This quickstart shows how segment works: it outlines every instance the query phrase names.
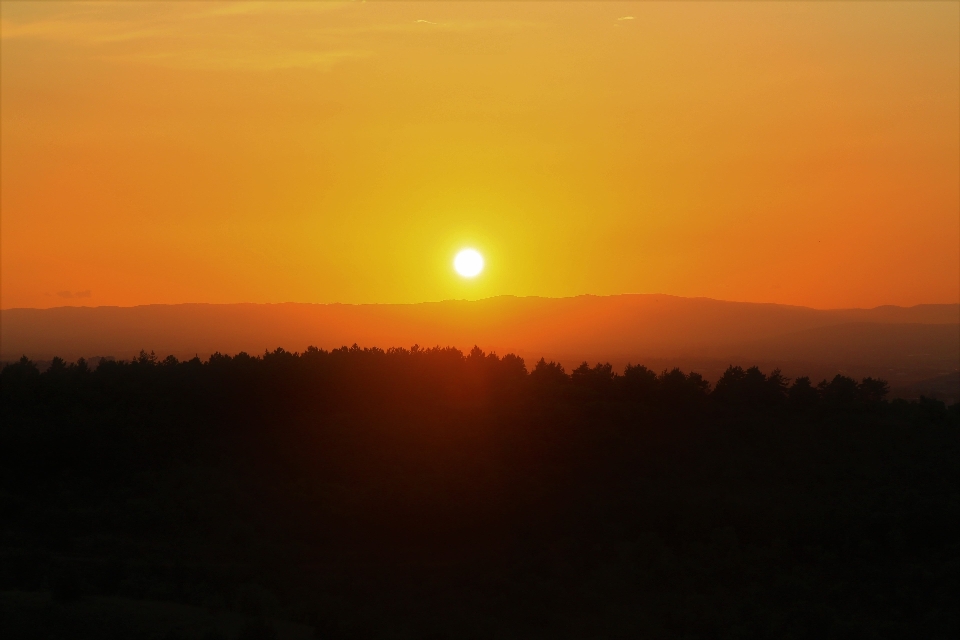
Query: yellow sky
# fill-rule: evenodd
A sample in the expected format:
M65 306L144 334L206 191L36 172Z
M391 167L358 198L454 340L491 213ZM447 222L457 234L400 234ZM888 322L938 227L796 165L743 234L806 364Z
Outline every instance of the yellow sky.
M638 292L835 307L960 301L960 3L463 3L71 4L3 2L0 60L1 206L0 302L3 308L193 302L412 302L505 294L553 296ZM453 255L466 245L483 252L487 270L474 281L461 279L452 269Z

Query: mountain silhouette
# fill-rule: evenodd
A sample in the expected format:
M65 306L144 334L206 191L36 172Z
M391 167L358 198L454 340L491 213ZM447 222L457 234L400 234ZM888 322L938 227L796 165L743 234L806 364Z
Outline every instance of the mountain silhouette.
M629 295L552 298L503 296L475 301L449 301L414 304L190 304L125 307L65 307L46 309L8 309L0 312L1 360L12 361L25 354L36 360L104 356L127 358L143 349L184 357L244 351L257 353L280 346L295 350L311 345L329 349L356 343L362 346L480 346L483 350L516 353L532 362L545 356L571 368L583 361L609 361L619 368L627 362L695 368L714 380L732 361L780 366L788 374L828 377L837 371L854 375L883 375L895 385L947 374L960 369L960 304L821 310L798 306L734 302L663 295Z

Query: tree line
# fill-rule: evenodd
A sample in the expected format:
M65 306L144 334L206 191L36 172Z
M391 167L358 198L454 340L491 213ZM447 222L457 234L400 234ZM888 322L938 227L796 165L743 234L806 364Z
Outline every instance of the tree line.
M278 348L255 357L243 352L233 356L215 353L205 361L196 358L180 361L172 355L162 359L144 350L128 361L104 358L93 368L82 358L70 364L57 356L43 373L27 356L4 367L0 375L4 403L54 402L84 396L90 401L176 394L185 402L206 402L227 396L232 402L249 403L258 398L272 397L330 407L373 402L402 403L421 400L472 403L515 401L523 397L578 403L595 401L624 403L652 410L671 412L723 411L728 412L783 410L798 412L873 407L883 404L890 390L887 381L869 376L858 381L842 374L815 384L808 377L786 378L778 368L767 375L757 367L729 366L713 386L699 374L675 368L656 372L642 365L628 365L619 373L608 363L582 364L568 373L561 364L541 358L529 372L523 359L511 353L502 357L475 347L467 354L455 348L361 348L356 345L327 351L311 346L301 353ZM934 401L923 400L921 404L944 412Z
M286 623L312 627L323 640L666 638L747 638L956 637L960 622L955 603L960 537L960 405L886 399L886 382L838 376L821 382L732 365L712 386L697 373L584 363L570 371L543 358L529 368L520 357L446 348L364 349L353 347L179 359L143 352L126 361L55 361L43 372L26 357L0 370L0 638L276 639ZM217 622L223 611L245 618L245 632Z

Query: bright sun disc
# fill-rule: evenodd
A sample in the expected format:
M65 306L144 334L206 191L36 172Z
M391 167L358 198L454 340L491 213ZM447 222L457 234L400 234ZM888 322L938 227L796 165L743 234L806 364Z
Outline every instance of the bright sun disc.
M473 249L462 249L456 256L454 260L454 267L458 274L465 277L474 277L480 273L484 266L484 261L480 253Z

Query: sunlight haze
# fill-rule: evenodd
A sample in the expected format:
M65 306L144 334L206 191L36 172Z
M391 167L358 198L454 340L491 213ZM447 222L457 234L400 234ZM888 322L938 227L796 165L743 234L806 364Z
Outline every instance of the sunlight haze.
M2 175L2 308L202 302L402 303L510 295L558 297L586 294L655 293L830 308L960 302L960 6L956 3L307 3L2 3ZM487 261L480 278L463 278L450 265L463 247L475 247Z

